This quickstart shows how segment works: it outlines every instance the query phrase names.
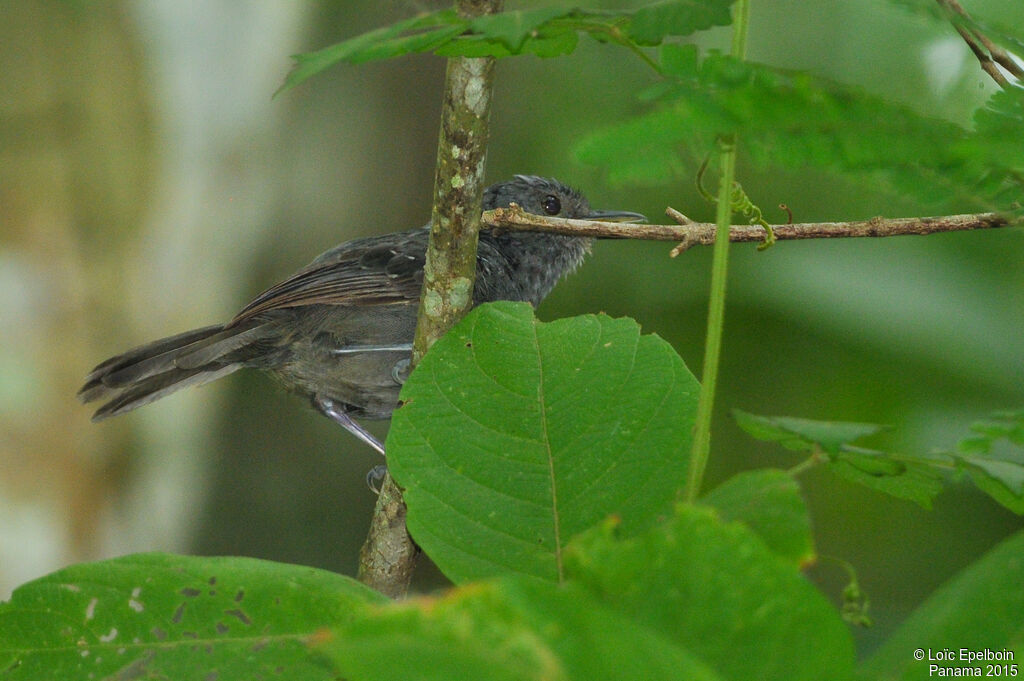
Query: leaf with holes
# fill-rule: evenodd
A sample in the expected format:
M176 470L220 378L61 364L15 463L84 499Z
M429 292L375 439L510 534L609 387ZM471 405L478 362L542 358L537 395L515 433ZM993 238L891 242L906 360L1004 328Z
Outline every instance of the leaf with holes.
M661 681L722 681L699 658L680 645L625 613L617 612L594 599L580 585L556 585L520 575L463 585L432 596L421 596L375 608L365 609L348 624L332 629L319 648L336 663L340 678L389 681L396 679L436 680L469 679L476 681L544 681L657 679Z
M365 605L388 601L382 596L347 577L317 569L244 558L199 558L161 554L140 554L100 562L74 565L16 588L10 601L0 604L0 677L7 679L74 679L141 678L189 679L281 678L324 681L337 677L322 657L308 645L324 627L345 625Z
M561 552L571 537L613 514L620 516L624 533L640 531L669 510L686 471L699 384L667 342L653 335L642 336L635 321L593 314L541 324L526 303L499 303L478 307L433 347L406 383L401 394L404 405L395 412L387 444L390 471L405 490L410 534L449 577L457 582L511 571L553 580L561 578Z

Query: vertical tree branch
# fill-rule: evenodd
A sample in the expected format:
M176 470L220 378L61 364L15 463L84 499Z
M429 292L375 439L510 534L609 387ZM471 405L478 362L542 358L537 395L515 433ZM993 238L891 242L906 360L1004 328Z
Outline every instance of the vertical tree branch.
M424 280L413 352L413 364L417 363L433 343L470 309L472 300L482 196L494 58L455 58L449 59L436 170L431 232L424 271Z
M387 474L382 483L366 540L360 551L360 558L357 578L363 583L392 598L400 598L406 594L415 566L418 549L409 536L405 526L406 508L401 495L401 491Z
M415 366L434 342L471 308L475 275L494 63L494 58L453 58L448 61L438 148L430 238L426 259L412 361ZM387 475L383 482L367 539L360 553L359 580L394 599L407 593L418 551L406 529L405 520L406 509L398 486ZM464 16L472 17L500 11L502 0L458 0L458 11Z

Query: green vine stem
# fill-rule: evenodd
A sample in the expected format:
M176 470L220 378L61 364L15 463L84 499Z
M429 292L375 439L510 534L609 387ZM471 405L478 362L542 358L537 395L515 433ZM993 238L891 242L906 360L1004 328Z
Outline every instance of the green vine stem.
M716 214L716 237L713 254L710 297L705 350L700 392L690 461L684 494L684 500L693 503L699 495L710 451L711 424L720 357L723 328L732 207L731 199L735 174L736 152L736 136L727 136L720 141L720 159L721 171ZM732 55L739 59L744 59L747 39L749 15L749 0L737 0L735 7L733 30Z

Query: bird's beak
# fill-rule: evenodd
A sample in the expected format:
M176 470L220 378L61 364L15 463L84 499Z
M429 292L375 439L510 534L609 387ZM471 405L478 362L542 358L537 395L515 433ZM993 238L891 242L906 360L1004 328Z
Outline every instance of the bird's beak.
M584 219L599 221L623 223L636 223L647 222L647 218L643 215L638 213L625 211L591 211Z
M634 223L647 222L647 218L643 215L638 213L626 211L593 211L584 218L589 220L610 222L623 223ZM613 237L598 237L605 239L626 238L622 236Z

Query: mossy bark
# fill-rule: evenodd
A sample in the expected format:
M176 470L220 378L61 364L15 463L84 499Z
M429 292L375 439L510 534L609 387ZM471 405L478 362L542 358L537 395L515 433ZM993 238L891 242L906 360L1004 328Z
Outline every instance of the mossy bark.
M478 234L479 230L494 67L494 58L453 58L448 60L437 159L431 233L426 259L412 362L416 364L434 343L472 307ZM405 509L400 490L388 475L383 482L369 533L360 555L359 580L394 599L406 594L413 573L418 550L405 528ZM472 17L501 11L502 0L459 0L458 9L462 15Z

